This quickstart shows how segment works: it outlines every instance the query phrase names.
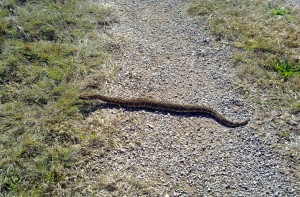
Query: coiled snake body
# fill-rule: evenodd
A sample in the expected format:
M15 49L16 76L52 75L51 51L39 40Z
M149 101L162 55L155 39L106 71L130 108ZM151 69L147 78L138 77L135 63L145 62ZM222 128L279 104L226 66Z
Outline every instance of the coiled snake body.
M238 127L246 125L249 121L250 119L240 122L235 122L227 119L222 115L212 108L207 106L201 105L181 104L177 104L169 102L163 101L158 101L153 99L143 98L139 98L127 99L116 97L111 97L103 95L98 94L94 94L92 95L82 95L78 98L85 100L101 100L108 103L119 105L124 107L139 108L143 108L163 110L174 112L189 113L203 113L208 114L212 116L217 120L226 126L231 127Z

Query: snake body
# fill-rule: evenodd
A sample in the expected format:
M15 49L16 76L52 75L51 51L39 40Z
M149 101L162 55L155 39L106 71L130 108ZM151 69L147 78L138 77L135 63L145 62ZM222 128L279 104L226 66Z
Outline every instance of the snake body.
M108 103L118 105L125 107L138 108L142 108L155 109L169 111L173 112L190 113L203 113L208 114L212 116L217 120L222 123L226 126L231 127L238 127L246 125L249 121L250 119L240 122L236 122L229 120L212 108L208 106L202 105L180 104L173 103L164 101L158 101L153 99L143 98L138 98L128 99L116 97L112 97L98 94L95 94L91 95L81 95L79 98L83 100L101 100Z

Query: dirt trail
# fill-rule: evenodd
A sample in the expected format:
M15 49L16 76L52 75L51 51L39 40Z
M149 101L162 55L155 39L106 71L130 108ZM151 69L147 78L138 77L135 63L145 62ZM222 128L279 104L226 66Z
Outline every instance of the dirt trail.
M116 150L108 153L107 157L97 158L90 167L101 166L102 171L109 172L105 179L110 184L98 188L97 193L103 195L175 196L297 196L295 186L291 181L292 175L286 161L272 148L272 144L262 139L257 133L255 118L257 115L254 106L248 101L244 101L238 79L232 66L231 48L224 41L217 41L208 33L202 20L189 18L186 14L187 1L179 0L107 0L102 2L113 4L119 10L121 18L120 23L111 29L112 34L124 37L126 44L114 60L108 63L107 67L118 65L120 69L117 80L107 84L104 93L110 96L131 97L148 97L189 104L205 103L212 106L232 120L243 120L251 116L251 121L247 126L238 128L227 128L219 124L213 119L203 116L177 115L142 110L138 111L133 111L129 109L111 108L102 109L91 115L91 119L113 120L120 130L116 131L120 134L122 143ZM93 179L96 183L100 176L94 175Z

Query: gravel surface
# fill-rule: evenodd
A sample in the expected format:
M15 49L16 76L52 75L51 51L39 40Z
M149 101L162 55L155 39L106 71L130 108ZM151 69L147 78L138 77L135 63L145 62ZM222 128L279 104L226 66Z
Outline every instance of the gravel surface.
M284 0L291 5L296 6L300 6L300 0Z
M106 84L105 89L101 91L109 96L132 97L147 97L176 102L193 104L204 103L212 106L230 119L237 120L252 119L247 126L238 128L227 128L219 124L214 120L205 116L194 116L190 114L171 114L154 111L136 110L120 108L107 108L101 109L91 115L92 119L101 119L105 121L119 119L113 123L118 124L120 140L126 142L127 146L120 146L115 150L108 153L106 157L97 157L93 165L101 166L102 171L109 170L110 174L106 176L107 182L113 183L113 186L98 188L97 194L101 195L156 196L295 196L299 195L297 188L293 181L293 174L288 162L272 145L272 136L262 136L260 130L258 109L249 101L245 100L240 82L236 75L231 61L232 49L225 41L216 41L209 33L203 21L186 16L187 1L181 0L102 0L101 3L109 3L116 7L121 17L119 23L109 30L113 34L123 38L125 44L121 46L122 53L117 54L113 61L109 62L106 66L113 67L117 65L120 69L116 80ZM96 172L94 179L97 183Z

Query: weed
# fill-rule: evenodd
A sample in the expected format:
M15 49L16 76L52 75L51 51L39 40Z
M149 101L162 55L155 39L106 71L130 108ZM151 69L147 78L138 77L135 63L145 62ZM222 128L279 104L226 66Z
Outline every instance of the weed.
M271 9L271 14L274 15L278 15L283 16L287 14L290 14L291 13L290 9L283 7L276 7Z
M276 72L282 76L286 81L288 77L294 76L300 76L300 65L296 65L291 63L287 60L276 60L276 61L273 65L274 68Z

